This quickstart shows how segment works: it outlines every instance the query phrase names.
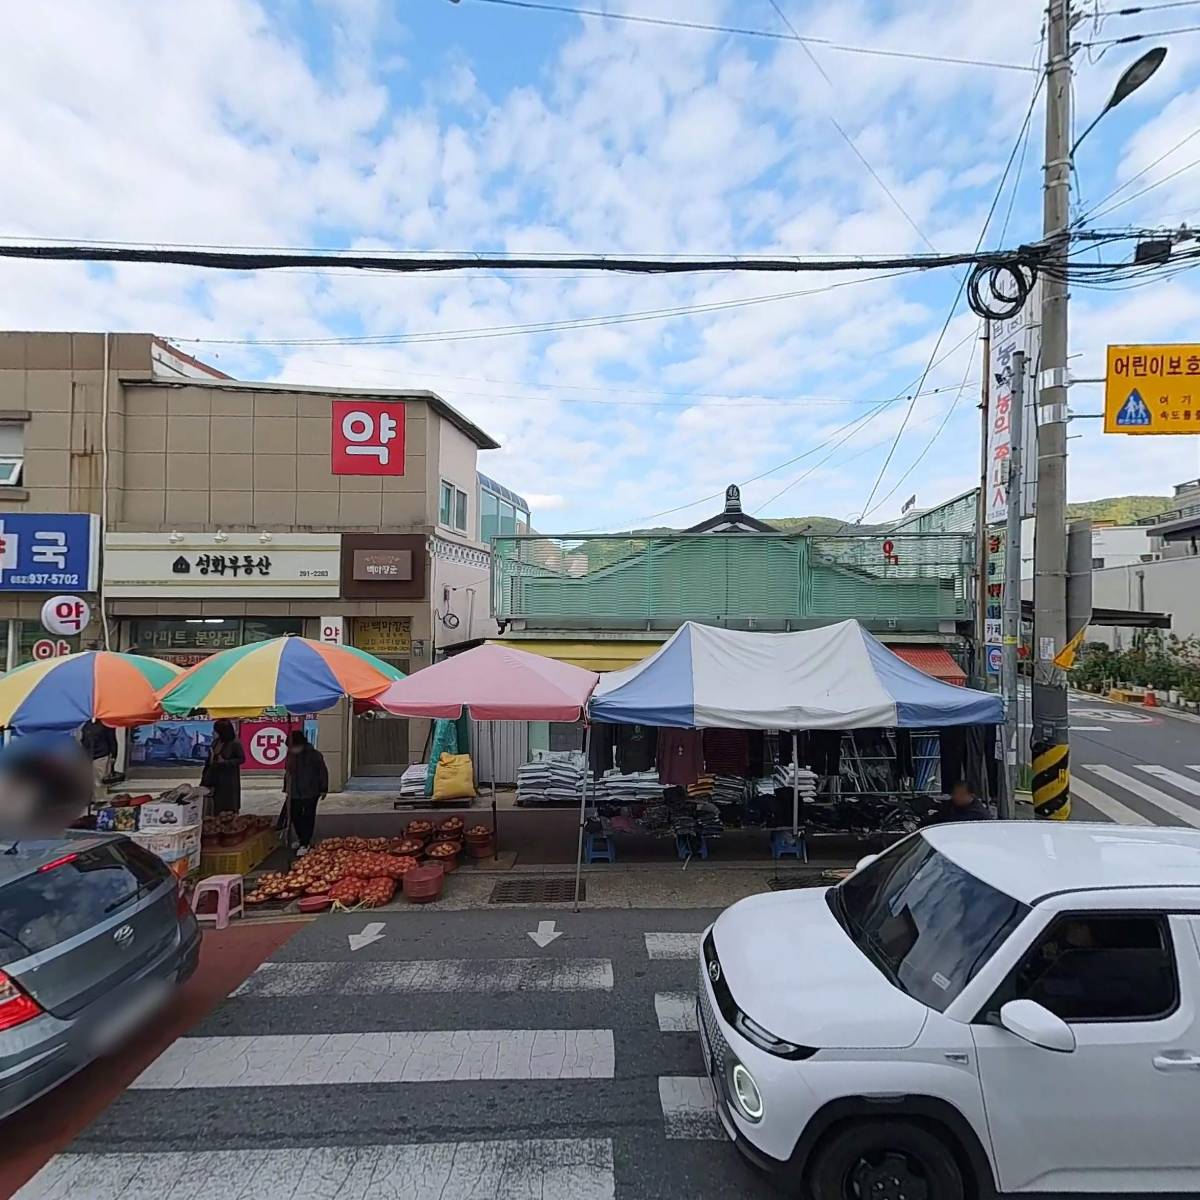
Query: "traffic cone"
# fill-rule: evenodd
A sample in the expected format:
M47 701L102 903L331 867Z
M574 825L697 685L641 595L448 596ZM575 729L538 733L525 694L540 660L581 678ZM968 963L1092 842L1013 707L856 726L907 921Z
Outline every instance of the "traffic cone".
M1143 702L1143 707L1154 708L1159 707L1159 703L1153 690L1147 689L1144 695Z

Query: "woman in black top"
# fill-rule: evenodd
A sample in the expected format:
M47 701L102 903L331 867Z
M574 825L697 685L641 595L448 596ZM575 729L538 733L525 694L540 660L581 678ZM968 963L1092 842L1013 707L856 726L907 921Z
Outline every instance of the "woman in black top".
M231 721L223 719L214 722L214 736L209 755L201 780L202 785L211 789L213 815L240 811L240 768L245 760L245 754Z

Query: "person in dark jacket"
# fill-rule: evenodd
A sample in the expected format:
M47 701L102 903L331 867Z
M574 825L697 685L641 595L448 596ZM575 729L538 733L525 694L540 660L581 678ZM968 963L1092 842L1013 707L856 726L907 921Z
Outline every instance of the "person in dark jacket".
M979 799L964 780L952 785L949 802L937 812L929 823L933 824L994 819L993 811Z
M299 843L298 856L304 856L310 849L314 833L317 804L327 794L329 783L327 766L322 754L310 743L302 730L293 730L288 737L288 755L285 767L284 786L291 823Z
M245 760L245 754L231 720L221 719L214 722L214 735L207 762L201 777L201 785L210 789L212 800L212 811L214 815L240 811L240 769Z
M94 718L83 725L80 735L81 745L92 762L96 785L100 788L111 775L118 751L118 744L115 730Z

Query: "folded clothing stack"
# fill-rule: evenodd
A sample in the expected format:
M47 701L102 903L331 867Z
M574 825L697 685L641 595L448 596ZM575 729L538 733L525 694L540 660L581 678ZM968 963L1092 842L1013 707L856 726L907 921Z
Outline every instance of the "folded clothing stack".
M400 796L414 796L421 797L425 795L425 788L428 771L428 764L418 763L408 767L401 776L400 791Z
M596 804L611 804L626 805L642 803L662 803L663 790L656 771L649 771L624 774L616 770L606 771L599 779L588 780L589 802L594 795Z
M791 764L777 766L774 776L775 791L793 792L798 778L798 789L801 802L813 799L817 793L818 777L812 770Z
M700 835L706 838L713 838L721 835L723 828L722 817L716 804L707 802L700 802L694 805L695 819Z
M571 759L544 758L521 766L517 773L517 806L547 804L574 804L579 802L583 783L584 772L582 764Z

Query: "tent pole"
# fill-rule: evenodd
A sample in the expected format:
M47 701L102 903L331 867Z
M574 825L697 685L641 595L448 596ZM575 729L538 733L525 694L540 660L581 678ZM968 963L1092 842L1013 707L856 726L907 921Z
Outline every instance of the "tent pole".
M588 782L591 770L590 765L590 748L592 733L592 726L589 722L585 727L584 749L585 767L581 796L576 868L573 912L579 912L579 904L582 858L588 788Z
M493 842L493 852L494 862L498 857L499 846L498 841L498 826L495 769L495 721L488 722L491 802Z
M798 834L799 800L799 788L798 737L798 732L793 729L792 734L793 795L793 824L792 831L794 839Z

